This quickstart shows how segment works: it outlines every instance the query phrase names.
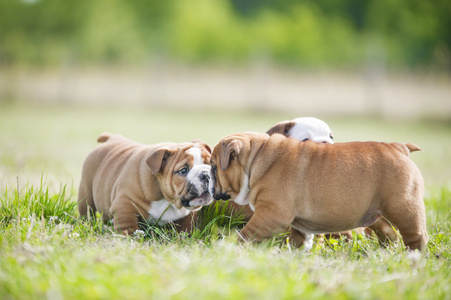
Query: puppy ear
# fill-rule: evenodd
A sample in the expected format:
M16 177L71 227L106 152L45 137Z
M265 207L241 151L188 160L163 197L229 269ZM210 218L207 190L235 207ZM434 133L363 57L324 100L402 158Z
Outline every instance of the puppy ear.
M207 144L203 141L199 139L194 139L190 141L192 142L191 143L197 144L201 146L207 150L211 155L212 151L209 145Z
M107 141L111 138L112 134L107 132L102 133L97 139L98 144L99 143L103 143Z
M153 175L156 175L163 170L167 162L168 158L172 155L173 155L173 151L168 149L163 148L157 150L149 156L146 160L146 162L150 169Z
M268 135L272 135L277 133L282 134L288 137L288 133L291 128L295 125L295 122L289 121L283 121L285 122L281 122L275 125L266 132Z
M227 142L223 141L222 146L222 150L220 160L220 162L222 170L225 170L228 166L230 162L230 160L236 158L239 154L243 145L242 141L235 139L234 140Z

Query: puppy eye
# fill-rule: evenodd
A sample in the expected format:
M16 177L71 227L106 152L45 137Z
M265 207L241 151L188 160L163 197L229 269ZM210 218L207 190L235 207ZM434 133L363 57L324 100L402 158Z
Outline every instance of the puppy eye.
M181 168L181 169L177 171L177 173L183 176L187 174L188 172L188 168L186 167L185 167Z
M334 138L333 135L331 133L330 137L333 141Z
M310 138L306 138L301 141L308 141L309 139Z
M217 166L212 164L211 167L214 173L215 171L216 173L217 167Z

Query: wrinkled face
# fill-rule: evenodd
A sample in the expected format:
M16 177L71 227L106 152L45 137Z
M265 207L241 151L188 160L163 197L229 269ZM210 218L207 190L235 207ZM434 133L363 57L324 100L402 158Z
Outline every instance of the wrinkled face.
M211 171L210 175L211 179L210 186L210 192L216 200L227 200L231 199L239 204L243 205L248 203L248 195L249 191L246 182L246 175L241 164L239 163L238 155L241 150L240 142L236 140L226 141L228 140L222 140L214 149L211 158Z
M156 151L146 160L153 174L156 175L160 183L160 187L166 199L179 209L183 207L190 210L198 210L201 206L210 204L213 200L212 196L209 191L210 173L211 168L210 163L210 147L199 143L193 144L190 143L177 149L177 147L166 147Z
M290 137L303 141L310 140L314 142L321 143L325 143L334 144L333 135L331 130L327 124L323 121L316 118L308 117L298 118L291 121L287 121L279 123L272 127L267 133L271 135L275 133L279 133L284 135Z

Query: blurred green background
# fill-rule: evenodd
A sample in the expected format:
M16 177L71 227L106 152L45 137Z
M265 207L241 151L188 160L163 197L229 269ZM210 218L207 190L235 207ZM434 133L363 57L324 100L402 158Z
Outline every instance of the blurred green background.
M384 117L431 118L451 119L451 7L448 0L424 1L417 0L341 1L309 0L296 1L178 0L163 1L151 0L83 0L73 1L51 0L1 0L0 5L0 102L76 103L108 105L136 105L150 107L206 108L228 108L288 112L297 111L299 115L375 115Z
M369 61L383 61L391 68L451 71L451 6L448 0L423 1L417 0L394 0L364 1L352 0L332 1L318 0L256 1L200 0L196 1L182 0L172 1L142 0L124 1L120 0L74 1L48 0L1 0L0 5L0 57L2 65L15 65L39 67L54 67L63 64L73 64L85 66L104 65L140 66L147 61L163 56L168 59L186 63L223 63L240 65L257 55L266 56L276 64L307 68L329 68L354 69Z

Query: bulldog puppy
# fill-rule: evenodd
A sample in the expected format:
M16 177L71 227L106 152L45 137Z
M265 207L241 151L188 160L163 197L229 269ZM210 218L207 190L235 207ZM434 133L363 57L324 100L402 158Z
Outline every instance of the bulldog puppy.
M300 141L305 141L310 140L314 142L321 143L325 143L334 144L333 135L331 130L327 124L323 121L319 119L312 117L304 117L300 118L297 118L293 120L280 122L275 125L268 130L266 134L272 135L276 133L282 134L287 137L291 137L296 139Z
M283 121L276 124L267 131L267 134L272 135L277 133L285 135L287 137L291 137L301 141L305 141L309 140L320 143L328 143L333 144L333 134L327 123L319 119L312 117L303 117L288 121ZM247 205L242 206L238 205L233 202L226 203L230 215L241 215L244 221L249 221L253 214L251 208ZM348 238L352 237L350 232L342 233Z
M310 140L319 143L326 143L333 144L333 134L327 123L319 119L311 117L304 117L302 118L297 118L293 120L280 122L272 127L266 132L270 135L277 133L285 135L287 137L295 138L300 141L305 141ZM370 236L374 233L382 244L389 240L393 242L398 240L398 236L389 222L383 218L381 218L370 226L364 229L365 235ZM339 234L333 234L332 237L337 238L342 235L349 239L353 237L350 231L346 231ZM248 210L244 210L250 217Z
M406 246L411 250L423 250L428 240L423 193L424 185L422 176L415 164L409 158L410 152L420 150L416 145L396 143L358 142L328 144L308 142L302 143L279 134L243 133L225 137L215 146L211 158L211 189L215 199L232 199L239 204L249 204L254 211L254 216L240 232L244 240L259 241L284 232L291 225L290 240L296 246L306 243L306 248L311 247L312 234L346 231L359 227L366 227L376 222L379 218L384 217L398 228Z
M327 123L319 119L312 117L300 117L302 118L297 118L290 121L283 121L278 123L272 127L267 131L267 134L272 135L277 133L282 134L287 137L291 137L296 139L300 141L306 141L310 140L314 142L321 143L325 143L334 144L333 134L330 128ZM348 239L352 239L352 234L350 230L345 232L331 234L327 237L330 237L340 239L340 236L344 236Z
M172 221L178 221L182 231L191 230L193 216L192 212L199 210L201 206L209 204L214 200L208 190L209 182L211 148L200 140L187 143L162 143L154 145L144 145L129 140L119 135L104 133L98 137L97 141L102 144L96 147L88 156L84 162L78 196L78 208L81 218L97 211L103 214L103 221L113 220L114 229L125 234L133 233L138 227L138 217L162 226Z

